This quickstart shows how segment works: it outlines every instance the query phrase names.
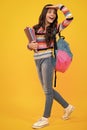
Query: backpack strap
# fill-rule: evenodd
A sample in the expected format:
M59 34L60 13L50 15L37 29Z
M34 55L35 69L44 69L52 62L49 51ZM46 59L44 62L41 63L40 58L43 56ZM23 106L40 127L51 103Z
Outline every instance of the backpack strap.
M54 40L54 53L55 59L56 61L56 51L55 50L57 50L56 37ZM54 78L54 87L56 87L56 80L57 78L56 69L55 71L54 75L55 73Z

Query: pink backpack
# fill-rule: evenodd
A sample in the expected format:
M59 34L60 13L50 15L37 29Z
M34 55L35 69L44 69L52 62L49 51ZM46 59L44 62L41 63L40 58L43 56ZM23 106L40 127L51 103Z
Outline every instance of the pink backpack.
M59 36L59 40L54 44L56 44L56 48L54 45L54 52L56 61L55 66L55 81L54 86L56 86L56 71L58 71L64 73L69 67L72 61L73 55L70 49L69 44L69 42L68 44L66 40L65 42L65 37L63 36Z
M55 50L56 58L55 70L60 72L64 72L63 73L67 70L71 63L73 56L72 52L71 51L68 43L66 42L64 37L60 37L56 44L57 44L57 49Z

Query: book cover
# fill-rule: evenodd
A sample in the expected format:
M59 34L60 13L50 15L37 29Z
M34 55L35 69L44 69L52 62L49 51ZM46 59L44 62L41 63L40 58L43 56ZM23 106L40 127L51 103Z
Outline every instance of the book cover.
M34 29L29 27L26 27L24 30L30 44L32 41L36 41L36 38Z

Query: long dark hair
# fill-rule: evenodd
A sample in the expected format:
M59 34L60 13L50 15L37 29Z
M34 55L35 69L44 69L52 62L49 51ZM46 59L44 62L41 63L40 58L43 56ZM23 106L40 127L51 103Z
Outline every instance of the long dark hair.
M57 11L55 8L56 16L56 17L54 21L52 22L54 23L49 24L51 25L46 28L45 38L47 46L50 46L51 41L55 39L55 33L56 35L55 31L57 24L58 14L57 16ZM39 18L39 20L38 24L34 26L35 32L36 34L38 30L41 26L44 30L45 28L45 21L47 12L49 8L45 8L48 6L52 6L52 4L48 4L46 5L45 5L43 9Z

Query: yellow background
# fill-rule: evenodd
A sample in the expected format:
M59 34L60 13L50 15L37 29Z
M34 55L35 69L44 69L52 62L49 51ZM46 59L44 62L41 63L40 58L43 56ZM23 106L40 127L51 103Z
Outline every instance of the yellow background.
M63 32L63 36L64 34L69 42L74 55L73 61L70 67L67 72L63 74L57 72L57 85L56 89L67 99L67 101L74 105L76 109L71 116L72 117L70 120L66 121L61 120L61 118L63 111L62 107L54 101L50 122L50 126L42 129L47 130L51 130L55 129L64 130L74 130L72 129L86 130L87 128L87 71L87 38L86 34L87 28L87 0L59 0L61 1L55 0L36 0L38 1L30 0L2 0L0 3L0 130L30 130L33 123L39 118L40 118L43 112L44 102L44 95L40 84L38 78L33 58L33 52L27 50L26 46L28 41L24 33L24 28L27 26L32 26L38 22L38 18L44 5L50 3L56 4L61 3L67 6L71 11L74 17L73 22ZM65 18L60 14L59 21L61 21L60 19Z

